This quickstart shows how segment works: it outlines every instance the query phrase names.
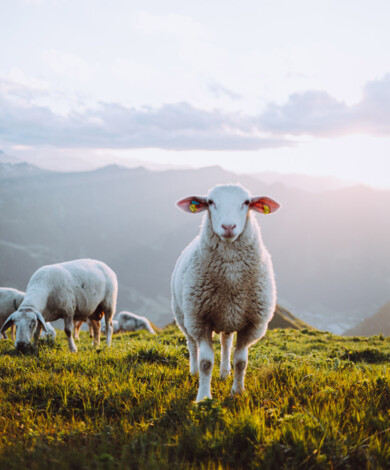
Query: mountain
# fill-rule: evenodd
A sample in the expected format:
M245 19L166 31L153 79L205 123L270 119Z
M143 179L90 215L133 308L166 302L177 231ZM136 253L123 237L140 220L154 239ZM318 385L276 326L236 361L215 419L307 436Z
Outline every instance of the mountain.
M314 193L336 190L357 185L354 182L348 181L332 176L311 176L303 174L293 174L273 172L263 172L259 173L251 174L262 182L269 184L280 183L292 188L295 188Z
M385 336L390 336L390 302L389 302L379 309L379 311L372 316L364 320L354 327L344 332L344 335L349 336L369 336L382 334Z
M179 254L198 232L202 216L186 214L175 207L175 201L186 195L206 194L209 188L218 183L241 183L254 194L272 196L282 204L282 209L272 216L256 216L261 226L264 242L272 255L278 291L278 302L304 321L317 328L339 333L354 326L365 317L367 311L375 311L388 300L390 285L388 270L390 262L390 225L384 215L390 212L390 191L377 191L367 187L352 187L321 193L310 193L280 184L267 184L249 176L239 176L217 167L154 172L141 167L130 169L114 165L92 171L68 173L52 172L15 165L12 171L0 169L0 285L14 287L24 290L31 275L40 265L85 257L97 258L106 262L117 272L120 288L117 308L145 315L158 325L163 326L172 320L170 301L170 277Z
M310 330L314 329L312 327L296 317L293 314L283 307L277 304L274 316L268 326L269 329L283 328L300 329L298 330L306 328Z
M2 150L0 150L0 164L6 163L17 164L15 163L20 163L21 161L20 159L12 155L10 155Z

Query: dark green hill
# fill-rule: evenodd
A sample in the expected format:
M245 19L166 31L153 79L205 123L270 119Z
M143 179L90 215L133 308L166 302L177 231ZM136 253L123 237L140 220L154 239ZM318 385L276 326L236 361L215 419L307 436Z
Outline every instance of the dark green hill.
M364 320L354 327L344 332L344 335L349 336L368 336L382 334L386 336L390 336L390 302L388 302L374 315Z
M296 317L293 314L283 307L277 304L273 319L272 319L268 327L270 329L282 328L303 329L314 329L312 327Z

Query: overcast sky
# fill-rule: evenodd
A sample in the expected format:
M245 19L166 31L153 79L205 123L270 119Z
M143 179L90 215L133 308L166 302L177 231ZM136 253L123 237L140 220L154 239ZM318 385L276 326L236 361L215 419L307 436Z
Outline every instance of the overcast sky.
M45 156L45 162L63 159L73 162L80 156L88 156L89 161L104 162L114 159L145 160L168 164L198 166L216 164L241 172L270 170L316 174L328 174L390 188L390 3L386 0L240 0L198 0L194 3L178 0L0 0L0 149L19 158Z

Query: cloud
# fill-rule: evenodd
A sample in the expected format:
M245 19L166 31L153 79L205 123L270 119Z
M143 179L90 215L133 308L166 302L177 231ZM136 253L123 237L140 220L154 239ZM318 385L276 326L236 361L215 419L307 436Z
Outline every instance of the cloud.
M326 137L356 134L389 135L390 131L390 74L386 74L382 79L368 82L364 87L361 100L357 103L349 106L342 102L337 100L325 92L321 91L310 91L290 95L289 99L282 106L271 102L262 114L256 118L256 124L261 130L280 135L310 135L318 137Z
M200 109L186 102L167 104L157 108L148 107L136 108L114 103L100 103L94 107L81 107L66 114L60 114L45 106L39 106L32 97L35 88L24 86L22 79L13 86L11 79L0 81L0 143L18 145L53 146L67 148L157 148L175 150L253 150L296 145L291 136L310 135L316 137L327 137L356 134L390 135L390 74L381 79L369 82L364 87L361 100L357 103L349 106L322 91L310 91L292 94L283 105L269 103L264 112L256 116L243 115L239 113ZM38 82L34 84L37 93L45 93L45 85ZM230 92L219 85L216 91L222 93Z
M22 107L3 98L0 98L0 123L2 144L68 147L101 148L158 148L174 150L191 150L195 149L220 150L252 150L293 145L289 141L279 137L265 137L253 131L251 120L237 114L228 114L217 111L207 111L196 108L187 103L168 104L157 109L147 108L138 109L125 107L114 103L101 103L97 108L62 116L53 113L49 108L36 106Z

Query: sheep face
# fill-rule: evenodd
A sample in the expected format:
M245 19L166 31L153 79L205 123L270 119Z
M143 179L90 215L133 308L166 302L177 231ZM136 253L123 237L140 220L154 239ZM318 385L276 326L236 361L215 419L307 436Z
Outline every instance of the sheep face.
M248 191L239 185L220 185L213 188L209 193L207 197L201 197L195 196L186 198L177 202L178 207L187 212L194 213L201 212L208 209L214 233L224 242L234 242L240 235L243 231L245 227L249 211L252 210L266 214L274 212L280 207L277 202L267 197L251 197Z
M39 323L41 324L45 332L48 331L44 320L40 312L31 308L26 309L21 309L13 313L7 320L3 326L2 330L6 330L8 328L13 324L15 324L16 330L15 347L19 350L24 350L30 342Z

